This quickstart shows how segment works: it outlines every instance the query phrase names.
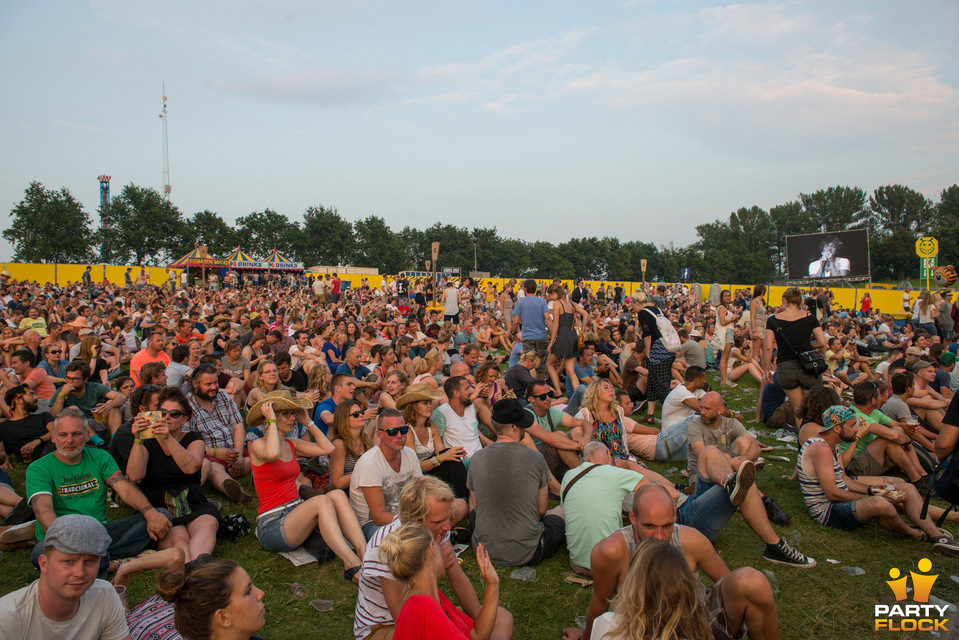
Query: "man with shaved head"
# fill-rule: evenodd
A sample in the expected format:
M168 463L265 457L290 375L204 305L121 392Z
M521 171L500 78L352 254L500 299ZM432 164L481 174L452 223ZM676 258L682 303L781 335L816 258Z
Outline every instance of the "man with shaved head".
M731 478L747 474L755 479L755 463L760 451L759 445L738 420L724 415L726 404L717 392L709 392L700 399L700 414L690 421L687 432L688 442L687 454L690 477L696 480L694 498L706 492L716 485L728 485ZM770 523L776 512L770 504L776 504L763 495L753 483L738 501L734 500L748 525L767 546L762 558L770 562L800 568L812 568L816 566L815 560L805 556L776 534Z
M643 539L652 538L668 542L682 552L694 574L700 568L715 584L709 591L702 587L700 597L706 608L715 640L742 637L745 632L754 640L778 639L778 616L771 586L763 574L753 568L745 567L731 572L704 535L692 528L676 524L676 511L671 497L664 487L656 484L646 484L637 488L629 516L631 524L618 530L596 544L590 556L593 579L593 595L587 612L585 630L564 629L563 640L576 640L590 637L596 620L608 610L610 601L627 572L631 553Z

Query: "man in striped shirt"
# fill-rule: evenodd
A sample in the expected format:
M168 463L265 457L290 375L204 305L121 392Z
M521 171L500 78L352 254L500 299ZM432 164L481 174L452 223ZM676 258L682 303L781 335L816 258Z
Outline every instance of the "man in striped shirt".
M864 478L876 482L875 484L851 478L844 472L838 460L838 445L842 442L856 444L866 429L859 430L857 415L848 407L835 405L824 412L818 437L809 438L800 449L797 462L802 492L811 517L823 525L841 529L855 529L874 519L884 528L914 540L931 542L935 552L959 557L959 544L952 537L936 527L930 516L920 519L923 499L913 484L903 481L896 481L892 490L886 488L886 477ZM896 505L902 505L906 514L919 528L910 527L898 514Z
M433 535L442 552L450 588L464 613L475 619L480 610L480 603L471 582L462 569L453 550L450 539L454 506L463 500L455 500L453 492L447 484L435 477L427 475L413 478L404 486L399 498L399 515L390 523L378 529L368 542L362 565L354 622L355 640L387 640L392 637L395 619L403 604L403 586L393 577L385 560L380 557L379 546L387 534L410 522L419 522ZM499 607L491 638L503 640L513 637L513 617L506 609Z

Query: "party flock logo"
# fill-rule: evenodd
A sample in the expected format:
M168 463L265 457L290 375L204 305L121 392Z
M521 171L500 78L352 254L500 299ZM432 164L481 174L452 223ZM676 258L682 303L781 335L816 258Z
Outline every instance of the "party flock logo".
M923 557L917 564L918 572L909 572L912 579L912 600L914 604L899 604L909 599L907 588L909 576L901 575L899 568L890 568L889 575L892 580L886 581L896 599L896 604L891 605L881 604L875 605L875 630L902 631L948 631L946 626L948 605L929 604L930 593L939 575L929 575L933 565L929 559Z

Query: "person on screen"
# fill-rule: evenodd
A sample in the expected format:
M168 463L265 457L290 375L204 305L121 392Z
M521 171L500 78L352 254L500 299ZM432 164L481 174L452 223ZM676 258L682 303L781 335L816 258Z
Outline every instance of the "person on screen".
M824 239L820 244L821 256L816 260L809 264L808 273L808 277L813 278L824 278L845 276L849 274L850 270L850 261L846 258L838 257L837 254L843 243L838 237L832 236Z

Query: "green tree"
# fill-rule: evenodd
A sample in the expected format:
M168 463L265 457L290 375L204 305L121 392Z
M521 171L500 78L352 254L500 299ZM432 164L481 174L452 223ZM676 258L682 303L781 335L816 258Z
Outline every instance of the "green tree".
M10 215L13 219L11 226L3 231L3 237L15 247L14 261L29 263L34 262L85 262L91 257L91 240L90 219L79 202L63 187L59 191L47 190L39 181L32 181L25 191L24 197L11 211Z
M799 198L802 203L806 213L815 225L815 232L828 232L865 227L869 220L869 212L866 206L866 192L857 187L838 186L819 190L811 194L800 194Z
M379 269L380 273L389 274L394 274L407 268L402 251L399 245L398 238L389 227L383 218L373 215L354 223L353 228L355 237L352 264L365 267L373 267Z
M888 235L900 230L918 234L924 233L930 226L934 209L933 203L920 193L910 188L898 184L877 188L869 199L869 205L872 212L872 230L879 234Z
M163 200L157 190L137 186L132 183L123 188L121 194L113 199L109 208L107 240L109 257L120 263L148 264L154 265L165 259L180 257L176 253L180 247L179 240L183 234L183 222L179 210L167 200Z
M800 201L792 201L770 208L769 213L770 222L773 232L771 256L778 277L783 278L787 277L786 262L786 236L817 232L818 227Z
M308 265L336 266L349 264L354 251L354 232L352 224L341 217L336 207L309 206L306 211L302 228L305 245L301 260Z
M289 259L290 255L297 256L293 251L298 242L301 231L298 224L290 222L286 216L268 208L261 212L255 212L237 219L237 231L242 241L242 246L257 259L263 259L269 257L275 248L280 254Z
M209 255L216 257L226 257L233 253L240 243L239 236L233 228L229 225L216 213L206 210L197 212L183 224L183 231L174 255L182 255L192 250L196 244L202 245L207 247Z

